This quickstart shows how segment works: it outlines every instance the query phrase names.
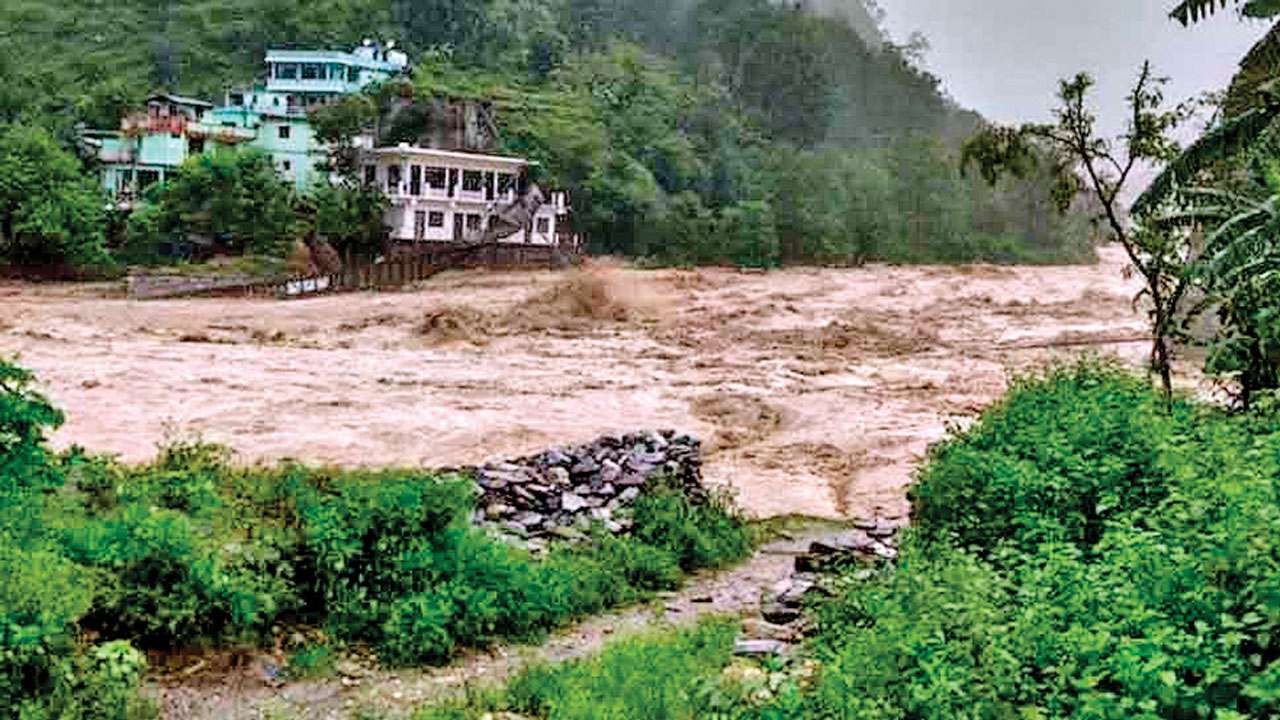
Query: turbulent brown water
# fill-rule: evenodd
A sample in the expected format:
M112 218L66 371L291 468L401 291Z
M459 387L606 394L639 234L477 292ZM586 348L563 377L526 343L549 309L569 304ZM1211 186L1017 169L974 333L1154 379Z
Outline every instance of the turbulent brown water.
M1106 248L1101 264L1084 267L883 267L742 273L730 270L636 271L602 264L574 274L469 272L441 276L410 292L335 296L301 301L198 299L139 303L106 296L95 286L0 285L0 354L18 354L69 418L54 440L143 461L167 438L196 434L233 447L244 460L295 458L317 463L449 466L538 451L547 446L637 429L667 427L694 432L708 440L707 478L733 486L752 515L902 515L912 464L951 422L971 417L1003 390L1008 371L1086 349L1119 353L1135 365L1143 360L1142 317L1131 305L1134 286L1123 278L1120 252Z

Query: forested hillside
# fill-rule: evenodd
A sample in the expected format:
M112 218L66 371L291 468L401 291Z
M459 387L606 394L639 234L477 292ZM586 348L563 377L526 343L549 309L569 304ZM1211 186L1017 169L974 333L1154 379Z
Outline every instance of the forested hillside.
M159 87L195 95L218 96L227 85L255 77L267 45L347 45L368 37L400 40L414 56L434 47L453 47L460 62L492 68L546 71L575 51L595 49L619 37L679 60L684 70L703 79L724 81L735 95L771 120L771 129L808 144L826 140L866 143L883 140L903 130L971 129L976 117L949 106L937 91L936 80L908 66L899 52L883 52L876 23L859 0L815 0L811 13L800 15L759 0L659 0L641 5L607 0L490 0L486 2L375 0L301 2L297 0L76 0L59 4L18 0L0 7L0 68L9 80L0 98L0 117L11 120L40 116L111 127L123 109ZM795 106L777 101L789 97L799 101Z
M1045 199L1044 178L1026 178L991 188L960 174L954 148L981 122L979 117L954 105L912 60L919 47L898 48L885 41L877 9L858 0L771 1L767 0L483 0L71 0L63 3L11 0L0 7L0 122L43 125L72 148L78 125L113 128L124 110L159 88L219 100L225 87L255 78L267 46L349 46L366 37L397 41L419 63L413 81L419 92L495 99L505 149L529 153L575 196L576 224L597 249L671 262L733 262L762 265L802 261L921 260L1068 261L1090 257L1089 232L1079 217L1058 214Z

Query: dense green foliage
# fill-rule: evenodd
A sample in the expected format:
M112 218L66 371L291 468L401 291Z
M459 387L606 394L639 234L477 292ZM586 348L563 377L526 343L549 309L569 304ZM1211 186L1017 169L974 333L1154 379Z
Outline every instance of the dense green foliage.
M109 129L148 93L160 88L217 99L225 87L253 79L268 45L348 46L368 37L397 40L418 64L412 83L422 104L376 125L386 143L413 140L435 97L466 98L493 104L502 150L529 155L543 165L545 183L571 191L574 227L595 249L667 263L731 263L758 266L811 262L926 261L1070 262L1091 258L1091 240L1081 218L1056 214L1033 188L1050 180L1032 175L991 189L965 179L956 169L956 145L979 121L944 98L937 79L918 68L919 44L893 47L862 2L805 9L766 0L662 0L639 5L611 0L369 0L311 3L251 0L113 0L104 8L85 0L56 5L19 0L0 6L0 69L8 80L0 95L0 122L45 125L70 145L78 122ZM310 199L321 207L300 217L341 250L380 251L383 229L373 220L379 203L349 189ZM234 230L191 218L178 221L145 207L125 232L125 257L133 262L173 254L171 245L210 233L239 237ZM393 109L385 94L376 104L358 99L317 114L320 136L337 141L369 123L368 111ZM339 142L335 169L351 168L352 148ZM29 48L36 42L47 52L45 62L29 62ZM260 225L262 234L285 230L277 223ZM240 237L229 247L262 241Z
M190 256L191 250L186 244L194 242L231 251L280 256L291 246L298 233L291 189L277 173L269 154L253 151L228 151L196 155L188 159L166 183L154 191L153 204L146 205L130 216L127 232L129 247L138 258L166 245L176 254Z
M0 126L0 264L50 271L72 268L104 269L112 263L106 251L104 233L104 196L92 179L84 176L78 159L61 146L48 132L40 128Z
M1020 378L1001 401L984 412L982 421L955 440L935 447L910 495L919 533L932 540L949 541L987 556L1011 548L1027 553L1046 542L1069 543L1087 551L1093 547L1111 524L1128 515L1155 507L1167 494L1167 479L1157 463L1159 444L1173 422L1160 407L1149 404L1150 386L1117 370L1102 368L1085 370L1060 369L1045 377Z
M634 533L620 537L596 530L584 543L554 547L540 558L473 527L474 490L469 481L411 471L340 471L301 467L238 468L217 448L199 444L171 445L153 464L136 467L74 453L57 457L44 448L43 433L62 419L55 409L28 388L29 374L0 362L0 568L6 580L0 591L0 717L16 717L20 707L43 708L48 717L122 717L142 710L132 695L143 666L131 667L130 645L159 650L234 642L263 642L282 624L323 627L330 638L373 646L385 663L410 664L447 660L458 648L484 645L500 638L531 638L573 618L677 587L686 571L725 564L749 552L749 532L730 506L716 498L696 505L677 491L658 486L634 504ZM87 709L94 703L116 703L97 716ZM89 636L111 643L88 647L76 638ZM126 666L103 671L102 663Z
M961 174L955 144L939 129L908 131L912 110L900 109L898 131L877 132L874 138L843 138L830 129L811 141L792 138L755 114L729 79L708 85L681 66L636 45L613 42L592 53L572 56L544 77L532 78L461 66L446 56L433 56L419 67L412 92L419 97L443 96L494 101L503 149L539 160L548 184L569 189L575 206L574 221L596 250L672 263L731 263L762 266L801 262L847 264L872 259L909 262L935 261L1072 262L1092 257L1091 234L1083 215L1058 212L1046 198L1053 174L1035 173L990 187ZM798 21L790 11L758 7L753 23ZM778 57L762 48L737 48L734 52ZM955 116L956 110L938 106L942 117ZM735 44L757 36L739 33ZM787 103L772 102L770 109L785 108Z
M90 573L67 558L47 536L42 522L30 516L33 508L40 506L47 492L60 486L64 480L63 467L44 446L44 433L61 423L63 417L42 397L30 389L31 375L15 366L0 361L0 575L4 580L0 585L0 716L37 720L57 718L121 720L146 716L147 709L134 694L146 661L128 644L106 643L85 649L77 639L77 624L95 602Z
M860 582L821 611L815 651L824 664L823 678L804 704L807 717L888 718L1025 717L1083 718L1266 717L1276 714L1280 649L1275 638L1280 615L1277 464L1280 430L1272 414L1229 418L1209 409L1180 405L1172 416L1159 417L1161 402L1137 381L1106 367L1083 365L1024 379L973 428L957 435L936 451L911 494L919 525L895 569Z

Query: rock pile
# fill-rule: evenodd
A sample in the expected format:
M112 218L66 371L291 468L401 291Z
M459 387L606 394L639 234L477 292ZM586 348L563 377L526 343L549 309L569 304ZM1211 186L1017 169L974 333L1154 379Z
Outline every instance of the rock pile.
M774 587L770 597L762 606L762 617L768 622L785 627L800 620L806 599L816 593L828 593L829 589L822 581L822 575L838 568L847 568L859 565L870 567L878 563L895 561L898 554L897 525L881 519L855 521L853 529L838 535L811 543L806 553L796 556L793 574Z
M603 437L584 445L552 448L536 455L462 470L473 478L479 490L476 522L533 542L550 538L575 539L597 522L613 532L622 532L630 527L629 508L660 475L697 501L708 497L701 478L701 442L692 436L669 430Z

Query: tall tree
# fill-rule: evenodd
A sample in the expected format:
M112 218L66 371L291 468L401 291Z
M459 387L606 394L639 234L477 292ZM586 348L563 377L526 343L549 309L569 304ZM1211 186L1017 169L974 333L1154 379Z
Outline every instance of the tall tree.
M99 268L111 265L103 237L105 199L94 181L84 175L78 159L60 146L51 134L40 128L12 126L0 131L0 262L22 266L55 269L66 267Z
M1148 301L1152 336L1151 369L1158 374L1168 402L1172 403L1172 357L1171 336L1175 333L1178 314L1189 288L1187 237L1181 234L1165 232L1140 215L1135 225L1126 217L1123 198L1137 171L1145 163L1165 164L1178 156L1178 147L1169 134L1186 116L1185 109L1164 110L1163 86L1167 80L1156 76L1149 62L1144 64L1128 97L1129 120L1126 132L1117 141L1098 135L1095 115L1088 102L1094 79L1085 73L1061 82L1054 124L1031 124L1014 131L988 128L966 144L963 163L976 163L986 178L994 178L1003 171L1026 174L1029 142L1046 142L1062 160L1060 167L1065 181L1072 186L1081 178L1101 205L1103 218L1115 240L1123 247L1134 269L1145 281L1141 296Z

